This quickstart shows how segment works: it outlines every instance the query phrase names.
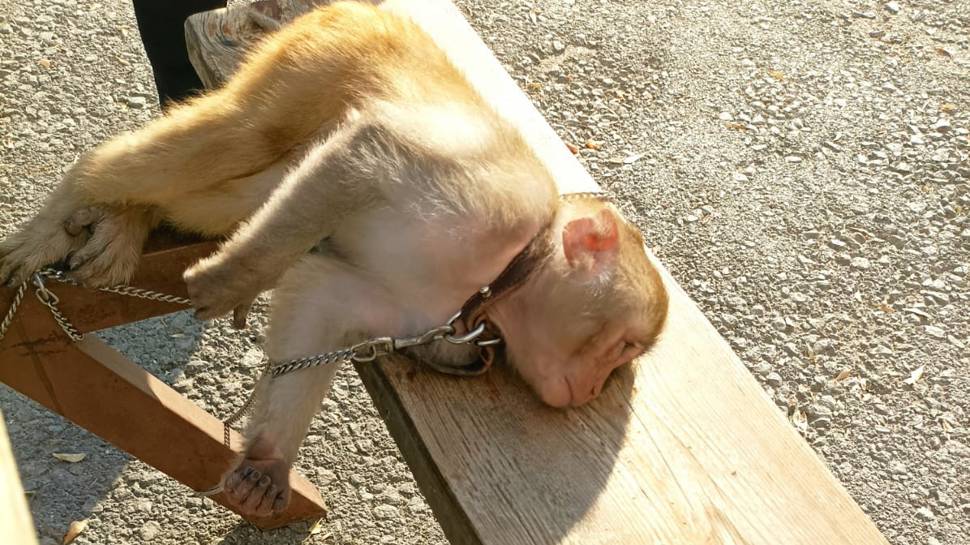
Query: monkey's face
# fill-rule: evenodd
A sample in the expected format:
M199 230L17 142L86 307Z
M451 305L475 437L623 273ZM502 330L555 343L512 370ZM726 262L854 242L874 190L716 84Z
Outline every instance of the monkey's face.
M505 299L496 302L490 316L502 331L509 360L545 403L555 407L579 406L595 398L615 369L632 361L653 343L664 323L667 310L667 295L659 275L647 258L638 232L609 209L602 207L590 214L588 210L578 217L573 215L558 223L552 234L559 237L548 260L522 287Z

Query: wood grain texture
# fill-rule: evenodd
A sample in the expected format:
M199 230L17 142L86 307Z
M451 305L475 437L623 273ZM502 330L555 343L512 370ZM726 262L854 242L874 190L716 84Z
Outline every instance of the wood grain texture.
M33 398L48 408L195 490L204 490L218 483L223 473L236 460L237 452L223 444L223 423L95 337L87 336L77 344L59 333L51 334L57 326L50 320L46 322L34 320L14 326L21 340L13 349L3 352L0 361L0 382ZM296 521L322 517L325 513L322 499L312 484L297 472L291 470L290 479L293 490L292 502L285 511L273 517L248 519L260 528L275 528ZM242 438L232 431L231 443L238 451L241 447ZM231 508L220 493L210 499ZM31 392L42 389L46 395L34 397Z
M16 462L9 441L2 411L0 411L0 530L7 542L19 545L37 545L32 519L18 473Z
M888 543L776 408L723 339L673 279L661 268L671 294L670 323L655 349L612 379L599 399L580 410L559 411L542 406L522 382L502 366L475 380L431 373L399 359L357 368L450 540L455 544L619 544L872 545ZM598 188L448 0L387 0L382 7L411 17L441 45L479 91L503 115L519 126L555 177L562 192L594 190ZM245 46L225 54L238 57Z
M204 490L218 483L223 473L238 455L223 443L223 423L92 335L75 344L60 330L47 309L29 291L8 333L0 342L0 381L170 476L194 490ZM55 283L49 286L60 299L59 307L79 330L87 332L184 309L181 305L138 299ZM178 243L156 235L148 245L132 285L184 297L186 289L180 277L187 266L212 252L215 242ZM303 476L292 470L290 476L294 494L288 510L273 517L247 519L261 528L275 528L296 521L324 516L324 502L315 488ZM0 309L8 309L14 291L0 286ZM238 452L241 447L241 437L232 431L231 442ZM228 507L221 493L211 499Z

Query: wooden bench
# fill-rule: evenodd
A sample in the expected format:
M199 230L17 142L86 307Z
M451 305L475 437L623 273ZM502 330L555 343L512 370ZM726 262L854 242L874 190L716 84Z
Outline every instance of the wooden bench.
M671 296L670 318L665 334L651 353L613 379L600 398L586 407L562 412L546 408L507 370L499 366L481 378L463 379L426 372L396 359L357 369L450 541L456 544L628 544L867 545L888 543L776 408L733 352L675 281L663 271ZM211 486L232 455L221 444L221 424L160 382L93 339L72 346L37 302L29 301L0 349L0 379L195 489ZM594 183L448 0L387 0L382 7L411 16L438 41L486 99L521 128L565 192L597 189ZM301 0L280 0L192 16L187 24L187 37L196 67L208 85L217 85L230 73L247 42L305 8ZM60 293L64 312L87 331L176 310L171 304L143 303L66 287ZM178 275L186 265L212 250L208 243L150 248L133 285L184 294ZM268 527L320 513L323 506L312 487L299 477L297 501L283 517L255 523ZM0 310L9 303L10 291L0 291Z

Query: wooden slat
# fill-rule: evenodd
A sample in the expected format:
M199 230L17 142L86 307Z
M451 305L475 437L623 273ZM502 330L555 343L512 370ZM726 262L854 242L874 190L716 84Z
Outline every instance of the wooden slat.
M558 411L542 406L528 389L507 370L499 368L478 379L458 379L430 373L396 361L357 368L450 540L456 544L624 544L871 545L888 543L800 437L793 430L685 292L663 271L671 295L670 320L665 334L651 353L615 377L598 400L578 410ZM594 183L448 0L389 0L381 6L412 17L433 36L489 102L521 128L565 192L597 189ZM222 53L238 57L241 46Z
M46 284L60 299L59 307L77 328L85 333L187 309L185 305L138 298L99 291L48 280ZM190 265L213 252L215 248L215 241L172 241L163 237L156 237L150 243L130 284L137 287L181 297L187 297L186 287L181 279L182 272ZM49 317L49 311L41 305L28 305L18 313L18 320L34 320ZM13 298L14 290L0 286L0 308L5 312ZM8 343L0 340L0 359ZM33 299L32 288L26 297Z
M223 443L223 425L220 421L92 335L75 344L63 334L38 301L31 297L26 299L22 307L22 319L16 320L0 347L0 381L195 490L203 490L217 484L222 474L238 455ZM290 508L273 518L250 519L255 525L265 528L274 528L294 521L321 517L325 513L319 492L303 477L294 471L289 474L294 493ZM239 435L232 431L231 444L238 449L241 443ZM228 506L220 494L212 500Z
M37 540L34 531L32 519L18 473L16 462L8 438L2 411L0 411L0 524L5 540L18 545L37 545Z
M9 331L0 342L0 381L192 488L200 491L215 485L237 454L223 444L223 423L90 334L76 345L59 330L48 309L38 302L30 288ZM186 309L184 305L141 299L48 281L48 287L59 297L59 310L84 333ZM186 239L160 230L149 241L131 285L181 297L186 296L186 288L181 279L184 269L215 250L215 242ZM295 499L288 509L275 517L250 520L261 528L279 527L294 521L322 517L325 512L323 501L314 487L297 472L291 473ZM0 311L6 312L13 298L14 290L0 286ZM231 440L238 450L241 441L234 431ZM212 499L227 506L221 496Z

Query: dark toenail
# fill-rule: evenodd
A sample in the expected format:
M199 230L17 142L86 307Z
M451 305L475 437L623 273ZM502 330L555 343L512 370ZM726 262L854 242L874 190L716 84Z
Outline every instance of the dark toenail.
M257 470L253 470L247 477L248 480L254 481L258 481L261 477L261 473Z
M241 474L243 478L247 477L254 469L251 467L245 467L244 469L243 467Z
M260 479L259 484L262 486L268 486L271 482L271 478L267 475L265 475Z

